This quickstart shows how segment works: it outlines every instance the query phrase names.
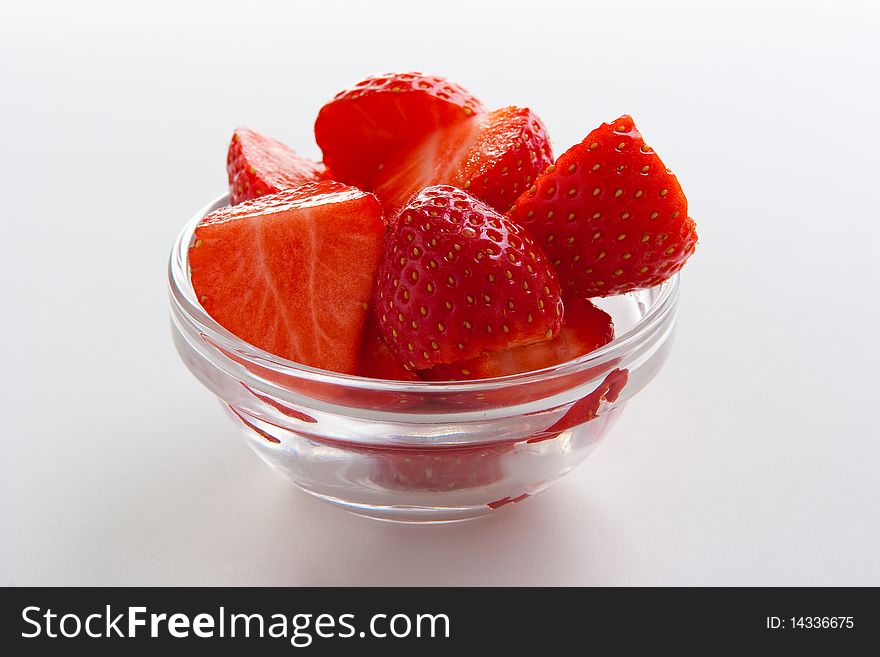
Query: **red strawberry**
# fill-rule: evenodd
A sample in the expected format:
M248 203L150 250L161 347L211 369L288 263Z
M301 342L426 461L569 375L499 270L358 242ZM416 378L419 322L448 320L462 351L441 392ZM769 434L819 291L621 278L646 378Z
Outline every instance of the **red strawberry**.
M483 113L482 104L462 87L443 78L415 73L390 73L369 78L340 93L321 109L315 124L316 139L323 152L326 163L341 180L371 190L374 178L385 166L393 152L405 146L413 146L439 130L463 128L465 133L471 129L467 124L476 123L474 119Z
M413 491L451 491L483 487L499 481L503 476L503 456L511 451L511 445L498 445L489 447L463 448L448 448L436 447L432 449L375 450L378 464L374 476L383 485L400 490Z
M273 398L262 394L258 392L246 384L241 382L242 387L255 397L270 407L286 416L302 422L311 423L318 423L317 419L301 411L290 407L284 403Z
M486 504L490 509L495 510L508 504L513 504L521 502L529 497L529 493L523 493L515 497L508 496L488 503Z
M244 415L241 411L236 409L233 405L227 403L226 405L229 411L248 429L268 442L274 444L280 444L281 440L266 431L255 424Z
M381 337L377 318L371 309L368 315L362 334L358 362L357 375L371 378L409 381L420 380L417 376L405 368L390 351Z
M398 149L374 180L372 189L382 201L387 216L392 217L419 189L436 184L450 184L465 190L502 213L510 209L518 197L531 186L536 178L552 161L549 138L542 122L530 109L507 106L459 128L434 131L416 145Z
M203 307L218 323L247 342L281 357L310 366L349 373L355 371L361 333L383 249L385 228L378 200L370 194L334 181L322 181L219 209L206 216L196 230L189 257L193 287Z
M288 189L321 179L326 173L324 166L299 156L284 144L247 128L239 128L234 131L227 154L227 167L229 182L231 203L234 205L246 200Z
M538 179L534 187L518 199L510 217L529 229L544 248L557 270L564 294L590 297L614 295L658 284L678 271L694 251L697 238L694 223L688 216L686 199L677 180L643 139L628 115L593 130L584 140L567 151Z
M522 192L528 190L540 173L553 162L549 136L543 123L537 115L528 108L506 107L489 113L476 141L460 164L450 184L461 188L501 212L508 212Z
M565 415L550 427L527 441L529 444L557 438L562 432L591 421L598 417L602 402L612 403L616 401L628 381L628 369L615 369L608 374L599 387L583 398L574 403L568 410Z
M585 299L573 298L565 302L564 321L559 334L556 338L535 344L481 354L476 358L447 365L440 365L418 373L422 378L435 381L480 379L504 376L546 368L571 360L588 353L611 341L614 333L612 319L608 314Z
M401 212L391 229L378 279L376 306L384 339L395 356L413 370L477 357L480 353L542 341L557 336L563 319L558 283L545 255L526 231L465 192L447 185L424 188Z

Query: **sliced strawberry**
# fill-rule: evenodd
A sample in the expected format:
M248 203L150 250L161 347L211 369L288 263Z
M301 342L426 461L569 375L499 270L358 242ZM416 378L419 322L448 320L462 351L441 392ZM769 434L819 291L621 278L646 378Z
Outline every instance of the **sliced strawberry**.
M370 194L334 181L322 181L219 209L206 216L196 230L189 257L193 287L204 309L220 324L245 341L281 357L310 366L349 373L356 369L361 333L383 249L385 227L378 201Z
M443 78L416 73L390 73L369 78L340 93L321 109L315 124L316 139L323 152L325 162L341 180L371 190L375 176L384 168L390 155L402 147L414 147L436 131L472 121L483 113L482 104L462 87Z
M448 448L388 450L374 450L378 463L374 477L383 485L400 490L419 492L424 491L453 491L482 487L499 481L503 476L502 462L504 455L511 451L510 444L486 447L468 448Z
M362 333L358 362L357 375L366 377L380 379L410 381L419 380L418 376L404 367L390 351L381 337L377 318L371 308Z
M607 375L603 382L592 392L572 405L563 417L546 430L528 440L529 444L554 439L565 431L594 420L598 416L602 402L611 403L616 401L628 381L628 369L615 369Z
M552 154L546 129L540 119L528 108L507 107L492 112L478 120L433 131L416 146L398 149L375 179L372 188L382 202L387 216L392 217L419 189L436 184L448 184L458 187L503 213L509 210L516 200L552 162Z
M247 419L243 413L235 408L233 405L227 403L226 405L230 412L247 428L268 442L274 444L280 444L281 440L266 431Z
M227 168L231 203L234 205L246 200L288 189L310 182L320 180L326 173L325 167L299 155L282 143L247 128L239 128L234 131L227 154Z
M417 144L397 149L389 157L382 171L374 178L371 189L381 201L387 218L392 222L401 208L412 199L413 195L423 188L436 184L447 184L455 178L459 166L466 158L479 136L482 123L477 120L433 131Z
M529 497L529 493L523 493L515 497L508 496L492 502L487 503L486 506L493 510L495 510L508 504L513 504L521 502Z
M292 408L281 402L271 397L261 394L246 384L241 382L242 387L262 402L290 418L308 423L318 423L315 418L299 410Z
M612 318L608 314L585 299L572 298L564 303L564 321L558 336L553 339L530 345L485 353L476 358L447 365L439 365L419 372L420 377L429 380L466 380L498 377L537 370L563 363L588 353L611 341L614 333Z
M486 118L475 142L459 165L451 180L445 182L464 189L500 212L507 212L523 192L529 189L536 179L553 161L548 132L540 118L528 108L508 107L492 111Z
M688 217L687 201L676 178L643 139L629 116L623 116L614 122L602 125L565 153L537 180L535 186L517 200L510 217L529 229L546 250L558 273L564 294L589 297L614 295L658 284L678 271L694 251L697 239L694 222Z
M413 370L477 357L483 352L529 344L556 337L562 322L562 308L557 279L543 252L526 231L467 193L449 186L436 186L423 189L402 211L391 228L377 285L376 306L384 339L395 356Z

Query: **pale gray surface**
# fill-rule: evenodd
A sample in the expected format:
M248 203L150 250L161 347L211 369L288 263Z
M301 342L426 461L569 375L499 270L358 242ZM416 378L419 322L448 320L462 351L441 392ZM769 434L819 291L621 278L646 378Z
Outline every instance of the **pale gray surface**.
M361 3L357 9L331 3L206 3L175 14L181 2L142 3L140 11L115 9L113 3L9 3L0 8L0 156L3 377L0 383L0 584L880 584L877 303L878 199L877 9L869 3L725 3L726 9L697 3L442 3L443 15L418 8L422 3ZM546 493L481 522L449 527L398 527L357 519L300 494L261 464L174 354L168 331L164 270L173 237L189 215L224 187L224 152L231 129L245 123L316 156L310 128L317 110L336 90L371 73L394 69L433 70L463 83L490 104L528 103L545 118L559 153L600 122L629 111L686 187L702 241L685 273L678 339L665 371L630 406L605 444L573 475Z

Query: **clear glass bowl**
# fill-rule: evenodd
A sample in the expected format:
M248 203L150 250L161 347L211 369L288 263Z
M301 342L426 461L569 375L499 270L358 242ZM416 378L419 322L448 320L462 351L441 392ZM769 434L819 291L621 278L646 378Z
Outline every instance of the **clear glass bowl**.
M558 366L524 374L470 382L405 382L377 380L314 369L282 359L246 343L216 323L200 306L189 279L187 258L196 225L206 213L229 202L225 196L208 205L188 222L174 245L169 268L172 329L176 348L188 368L219 400L248 443L262 459L304 491L360 515L386 520L413 522L447 522L481 516L509 506L539 492L572 470L589 454L614 423L627 402L655 376L667 356L675 323L678 292L678 276L656 287L596 302L614 317L617 338L599 350Z

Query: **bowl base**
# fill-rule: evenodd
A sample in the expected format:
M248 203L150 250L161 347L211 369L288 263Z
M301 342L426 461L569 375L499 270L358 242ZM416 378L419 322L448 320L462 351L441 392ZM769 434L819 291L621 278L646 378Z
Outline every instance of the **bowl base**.
M453 507L434 507L403 505L382 505L364 504L338 498L310 489L299 482L293 482L298 489L307 494L355 515L377 521L401 524L447 524L463 522L479 519L498 511L500 507L492 508L486 505Z

